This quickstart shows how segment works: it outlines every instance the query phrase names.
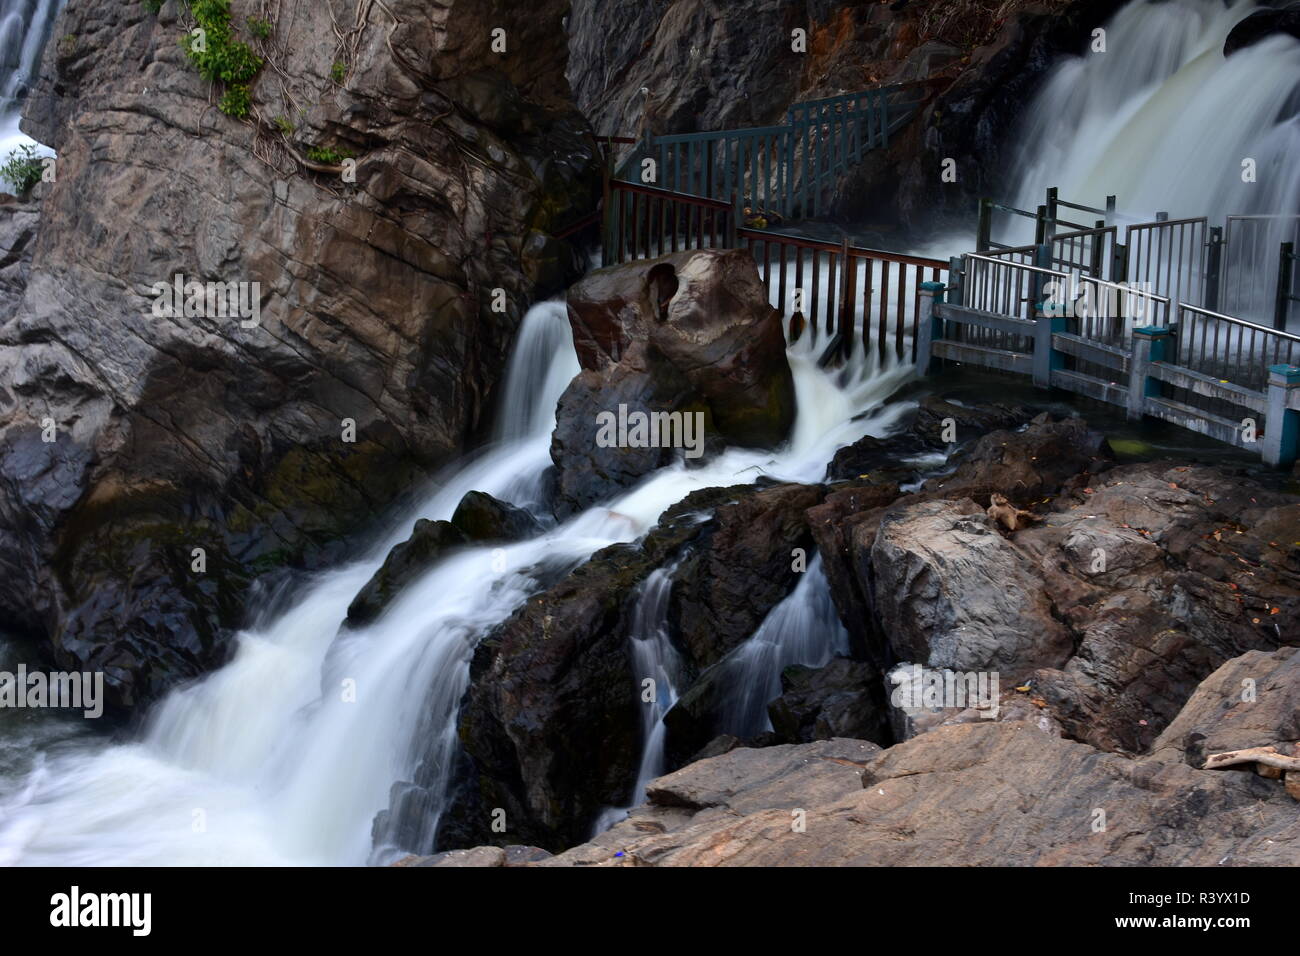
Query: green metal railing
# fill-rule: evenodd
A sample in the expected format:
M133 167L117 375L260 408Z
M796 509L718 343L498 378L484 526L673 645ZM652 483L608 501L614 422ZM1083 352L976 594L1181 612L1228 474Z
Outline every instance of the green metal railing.
M834 183L871 149L883 148L937 85L935 81L921 81L839 95L790 106L784 125L657 136L647 135L625 159L617 174L618 179L729 202L736 195L751 217L784 220L819 216L826 209Z

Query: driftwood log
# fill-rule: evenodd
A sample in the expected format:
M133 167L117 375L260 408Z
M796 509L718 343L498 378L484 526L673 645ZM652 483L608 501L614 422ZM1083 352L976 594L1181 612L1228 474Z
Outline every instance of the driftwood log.
M1251 765L1259 775L1271 779L1284 778L1284 785L1287 793L1295 799L1300 801L1300 757L1288 756L1279 752L1272 746L1264 746L1220 753L1208 756L1203 769L1218 770Z

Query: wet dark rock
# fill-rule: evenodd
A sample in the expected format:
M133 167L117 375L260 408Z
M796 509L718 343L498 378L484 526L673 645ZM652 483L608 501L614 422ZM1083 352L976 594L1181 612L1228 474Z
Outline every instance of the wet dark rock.
M1114 456L1102 434L1091 429L1084 419L1075 417L1056 420L1044 412L1022 431L996 431L985 435L960 452L954 473L928 480L922 488L925 494L949 498L968 497L987 507L990 493L1002 493L1015 504L1027 505L1054 494L1069 480L1086 480L1086 476L1103 471L1113 463Z
M669 620L690 666L698 671L715 664L752 634L771 609L792 591L802 572L795 570L795 551L800 548L807 559L815 545L804 513L821 500L823 490L818 486L781 484L718 507L674 573Z
M454 549L467 543L469 539L460 529L449 521L420 519L415 523L411 537L392 548L382 565L358 593L349 606L346 619L350 625L360 626L374 621L405 587Z
M767 705L775 736L783 743L805 743L839 737L873 741L878 743L887 742L888 733L884 716L884 696L879 671L868 662L837 658L820 668L796 666L786 668L781 675L782 695Z
M639 546L618 544L605 549L524 604L513 616L477 647L471 667L471 683L461 708L458 731L463 747L448 809L439 824L439 846L472 846L478 843L525 842L556 850L584 839L601 808L629 803L641 749L641 675L634 674L627 636L640 586L654 570L670 562L701 530L699 515L735 498L740 489L710 489L694 493L668 510ZM498 807L506 810L508 832L499 835L491 830L491 812Z
M871 595L863 591L856 565L861 558L853 544L859 537L857 527L865 522L870 526L859 538L865 542L873 541L880 514L901 495L895 483L873 484L849 483L828 493L822 503L805 512L809 527L815 542L837 611L850 636L850 645L856 657L875 660L878 666L884 667L889 659L883 651L887 643L880 630Z
M461 499L449 522L468 539L477 542L511 542L529 539L541 533L543 529L539 522L528 512L483 492L470 491Z
M704 414L704 435L713 431L707 407L698 401L688 383L669 369L651 373L607 369L602 371L586 370L575 377L558 401L556 427L552 435L551 456L555 464L551 472L552 499L557 517L567 517L629 488L650 473L675 461L683 451L669 447L599 447L596 443L598 415L625 407L628 414L676 413L685 415Z
M877 480L898 480L915 475L920 469L908 460L963 445L994 430L1013 428L1027 423L1035 414L1025 407L990 403L972 407L948 402L937 396L924 396L889 435L879 438L869 435L838 450L827 468L827 480L843 480L876 476ZM952 440L946 440L950 420Z
M1258 10L1243 19L1232 28L1224 42L1223 51L1224 56L1229 56L1270 36L1277 35L1287 35L1300 39L1300 3L1293 2L1275 8Z
M451 805L440 826L439 846L468 846L511 839L559 850L586 837L600 809L629 803L642 748L641 675L633 672L628 635L641 585L654 570L678 562L669 614L669 631L684 653L688 689L696 672L742 642L797 582L790 551L797 545L812 548L802 513L820 497L818 486L750 485L697 491L666 511L640 545L617 545L603 550L527 603L478 647L471 668L471 684L461 710L459 731L464 750ZM685 760L716 736L709 712ZM508 833L491 833L490 812L498 806L507 810ZM719 581L698 580L716 573Z

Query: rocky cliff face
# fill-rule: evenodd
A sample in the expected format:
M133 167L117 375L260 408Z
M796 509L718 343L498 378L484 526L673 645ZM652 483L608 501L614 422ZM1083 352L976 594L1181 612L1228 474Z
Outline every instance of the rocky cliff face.
M132 706L221 661L227 632L243 620L252 583L272 568L327 563L421 476L463 450L488 412L512 334L530 301L560 289L572 273L573 251L551 237L592 206L599 169L587 124L568 102L563 0L529 4L457 0L432 7L409 0L357 7L342 0L286 7L264 40L254 37L246 20L260 9L236 0L231 23L265 63L252 85L252 112L241 122L214 108L223 93L200 78L176 40L194 24L189 7L170 0L154 15L142 4L68 0L26 109L24 129L58 151L57 182L48 185L25 294L0 331L0 614L30 636L47 638L60 666L105 670L114 704ZM156 284L183 281L242 283L260 319L155 314Z
M973 220L975 198L997 193L1006 170L1007 141L1032 93L1060 52L1078 52L1091 32L1120 7L1124 0L912 0L902 3L845 3L832 0L640 1L575 0L569 22L571 57L568 72L578 103L603 134L679 133L779 124L791 103L892 83L934 79L944 94L929 102L883 153L870 155L841 181L833 219L881 228L911 227L933 220ZM945 157L957 160L958 180L948 185L939 179ZM791 48L794 29L806 30L806 51Z

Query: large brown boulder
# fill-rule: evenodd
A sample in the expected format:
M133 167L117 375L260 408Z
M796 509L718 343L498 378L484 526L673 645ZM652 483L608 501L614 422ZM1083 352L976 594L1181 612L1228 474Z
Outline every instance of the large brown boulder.
M575 345L583 371L560 398L551 454L556 466L556 510L568 514L632 483L682 452L660 447L602 447L598 441L600 414L664 412L701 415L708 448L695 448L690 458L725 444L769 448L785 440L795 417L794 389L779 313L770 305L752 257L744 250L695 250L598 270L570 289L566 302Z
M872 585L882 629L898 659L958 671L997 671L1006 678L1023 676L1036 667L1061 666L1073 649L1069 632L1054 616L1052 602L1043 592L1041 579L1031 563L989 522L982 508L965 499L923 502L888 513L880 523L871 551Z
M231 630L245 622L251 585L261 576L289 566L316 567L337 560L416 483L463 452L484 423L514 332L530 301L563 287L568 257L552 236L591 209L599 188L597 149L586 123L567 100L565 1L450 0L434 10L418 0L395 0L357 25L353 5L334 0L284 10L265 46L243 27L254 6L235 0L235 34L271 59L252 88L254 118L239 122L214 107L221 93L199 75L177 42L190 20L188 5L69 1L61 11L25 113L24 130L58 151L57 180L42 187L41 220L22 302L0 329L0 618L45 644L63 669L104 671L110 704L132 707L224 660ZM236 319L153 315L153 287L178 275L197 281L258 283L259 324L244 328ZM318 148L353 154L356 180L305 156ZM507 53L489 48L497 27L506 30Z

